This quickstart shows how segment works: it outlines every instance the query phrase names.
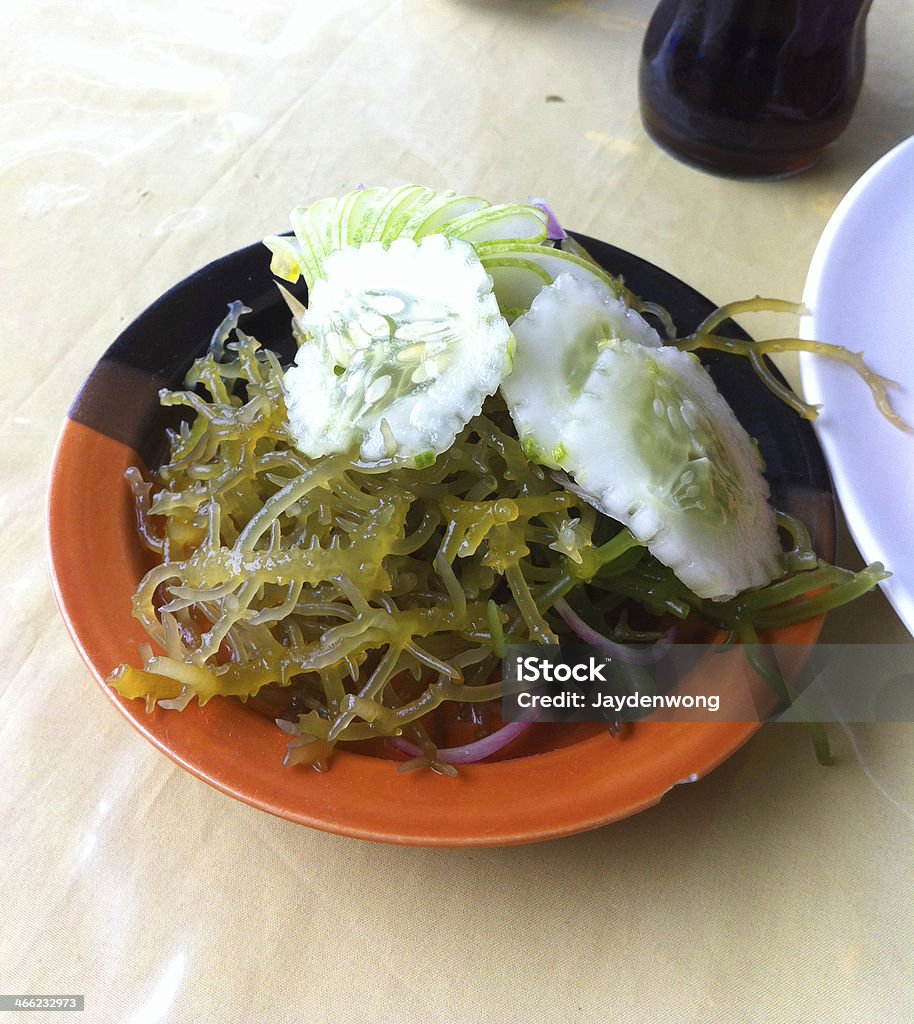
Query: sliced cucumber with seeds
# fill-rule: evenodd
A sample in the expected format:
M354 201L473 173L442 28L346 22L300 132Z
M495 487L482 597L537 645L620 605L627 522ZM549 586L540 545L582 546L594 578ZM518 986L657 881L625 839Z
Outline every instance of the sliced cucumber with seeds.
M537 460L555 468L567 468L554 451L562 451L562 437L570 408L580 397L602 350L611 339L631 339L650 347L660 347L660 336L640 316L603 288L602 283L578 280L570 275L560 275L554 284L541 289L530 311L514 322L514 334L518 348L511 374L502 384L502 390L521 440L529 451L536 453Z
M562 437L569 414L591 376L601 351L611 339L633 338L641 344L656 348L661 344L659 335L644 319L596 282L580 282L569 274L560 274L555 283L541 290L530 310L514 322L514 333L518 348L511 374L501 386L519 436L529 451L536 453L536 461L557 468L568 468L554 453L562 450Z
M337 250L325 260L326 277L314 282L309 308L298 316L297 328L305 339L285 377L290 424L299 448L310 457L356 450L364 461L375 462L390 458L422 464L450 447L459 431L481 410L483 399L494 392L510 368L514 345L510 329L498 309L489 278L470 244L433 234L419 243L400 238L387 246L378 242Z
M698 596L718 600L766 583L784 572L783 557L756 447L695 356L661 344L653 328L621 303L614 304L600 288L563 275L541 292L529 312L513 323L517 349L513 370L501 388L529 457L568 472L599 509L624 524ZM554 366L553 374L543 373L543 365Z

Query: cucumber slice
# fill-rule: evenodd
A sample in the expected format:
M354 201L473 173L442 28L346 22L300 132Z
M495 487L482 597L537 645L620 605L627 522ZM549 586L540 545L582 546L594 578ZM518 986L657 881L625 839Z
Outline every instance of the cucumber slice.
M388 246L378 242L338 250L325 258L325 276L314 283L309 308L299 315L296 326L305 339L284 379L291 430L300 449L311 458L357 449L362 460L373 463L392 458L422 465L450 447L459 431L481 410L483 399L494 392L510 368L514 339L492 293L490 280L470 244L433 234L419 243L399 238Z
M330 239L333 221L337 216L337 200L329 198L318 201L307 208L297 208L290 214L290 222L298 242L310 265L320 267L331 249Z
M477 247L477 253L493 280L495 293L504 314L512 316L528 311L545 284L550 284L563 275L572 278L585 286L596 289L606 299L616 300L621 298L621 288L619 283L590 261L569 252L543 245L486 243Z
M489 257L484 265L493 282L493 289L503 314L509 321L528 310L534 300L543 288L552 282L551 276L542 268L532 261L507 257Z
M617 298L621 297L620 283L591 261L573 253L549 246L520 242L509 243L493 241L476 245L477 253L484 266L495 265L502 267L513 265L521 268L533 262L552 282L562 274L569 275L582 282L601 286L604 293Z
M360 222L355 220L355 212L359 203L367 189L353 191L345 195L338 201L337 212L331 231L330 240L332 250L343 248L351 244L355 244L350 236L353 225Z
M441 226L440 231L450 237L460 238L475 244L505 242L537 245L546 240L548 215L537 207L517 204L503 204L468 213L450 220Z
M453 192L440 193L438 204L429 204L427 214L415 228L413 237L418 240L427 235L441 232L442 226L458 217L486 208L490 205L487 201L479 197L461 196Z
M548 215L532 204L505 204L493 206L481 198L460 196L451 191L440 192L424 186L405 185L392 189L377 187L355 190L340 198L328 198L293 210L290 219L295 237L271 236L263 241L273 254L271 268L276 277L293 282L303 275L309 287L326 275L325 263L330 253L347 246L379 241L389 243L401 237L418 239L439 233L476 244L498 245L501 251L512 251L512 246L538 246L546 239Z
M514 367L501 389L529 457L568 472L602 512L624 524L698 596L721 601L784 573L782 552L757 449L695 356L661 344L656 332L637 315L593 285L560 275L513 324L517 347Z
M371 235L367 236L366 240L390 242L400 236L400 232L405 226L416 207L420 207L435 196L435 192L431 189L415 185L408 185L391 191L387 201L381 211L375 228Z
M643 345L656 348L662 344L659 335L636 313L603 289L602 283L585 282L563 273L553 284L541 288L529 312L514 321L517 352L511 374L502 384L502 390L519 435L529 454L538 461L556 468L567 468L561 455L563 434L568 421L569 410L580 398L602 350L611 339L632 339Z
M349 245L359 245L371 238L383 209L390 190L378 185L355 191L355 200L350 200L351 192L339 202L340 230L340 237L348 239Z

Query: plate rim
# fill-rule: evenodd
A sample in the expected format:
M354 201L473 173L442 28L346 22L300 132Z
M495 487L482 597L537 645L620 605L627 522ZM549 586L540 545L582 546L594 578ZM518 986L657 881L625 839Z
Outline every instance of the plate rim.
M806 310L800 318L799 336L812 341L824 333L818 326L817 309L819 298L826 281L834 248L842 237L850 214L864 198L870 196L888 171L899 161L910 161L914 166L914 134L893 146L861 174L844 195L829 218L816 244L808 269L803 291L802 303ZM858 507L858 494L862 485L851 480L838 441L833 437L829 426L814 421L813 426L826 459L850 535L865 562L885 561L883 546L873 527ZM878 585L905 628L914 637L914 580L906 582L895 573ZM823 387L822 362L811 353L801 352L798 360L801 385L804 395L815 401L823 401L828 388Z

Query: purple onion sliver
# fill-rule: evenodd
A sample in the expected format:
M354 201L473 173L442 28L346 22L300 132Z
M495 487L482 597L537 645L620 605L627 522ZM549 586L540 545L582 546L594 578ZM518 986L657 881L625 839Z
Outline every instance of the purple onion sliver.
M620 643L612 640L589 625L575 613L563 598L559 598L553 605L554 609L579 638L608 656L615 658L626 663L638 665L651 665L660 661L673 641L674 630L671 630L653 645L643 648Z
M564 229L563 229L550 205L543 198L530 198L531 204L546 213L548 218L547 227L547 236L550 241L562 241L568 236Z
M395 749L413 758L421 756L423 752L417 745L401 737L393 737L391 743Z
M534 723L529 721L508 723L500 729L481 739L465 745L438 750L435 756L438 761L452 764L471 763L479 761L494 754L528 729ZM396 749L413 757L422 756L423 750L408 740L397 737L392 742Z

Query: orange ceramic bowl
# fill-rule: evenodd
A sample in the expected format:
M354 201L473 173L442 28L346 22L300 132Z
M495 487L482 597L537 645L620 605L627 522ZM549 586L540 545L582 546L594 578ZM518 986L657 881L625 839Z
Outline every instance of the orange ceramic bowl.
M216 261L172 289L137 319L108 351L83 386L63 429L53 468L49 506L50 551L56 595L69 631L106 695L144 736L182 767L228 795L291 821L348 836L410 845L477 846L519 844L567 835L610 823L656 804L676 783L701 777L734 753L759 727L758 722L643 722L630 725L620 739L597 727L536 725L494 762L463 765L456 780L426 772L399 773L391 760L339 749L328 772L282 767L287 739L271 722L236 700L216 698L201 708L194 702L181 713L159 709L147 715L143 701L123 699L103 682L121 662L140 663L138 648L148 637L131 616L131 598L148 563L137 537L132 498L123 474L130 465L153 465L163 448L164 415L158 404L158 388L177 385L224 315L228 302L239 297L252 309L244 329L275 349L288 346L288 317L270 277L268 253L258 244ZM833 505L827 472L812 431L763 388L741 360L712 358L709 367L719 386L763 451L776 504L811 518L819 549L833 556ZM691 329L713 305L675 278L633 256L592 239L581 238L592 254L636 292L667 306L682 331ZM776 641L814 643L822 623L816 619L771 638Z

